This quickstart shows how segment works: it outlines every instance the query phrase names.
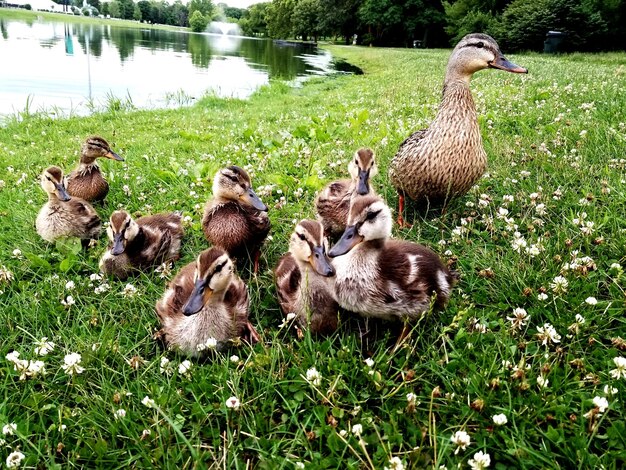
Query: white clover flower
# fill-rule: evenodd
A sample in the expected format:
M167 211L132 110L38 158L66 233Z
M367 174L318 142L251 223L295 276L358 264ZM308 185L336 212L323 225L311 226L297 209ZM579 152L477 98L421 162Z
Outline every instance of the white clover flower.
M173 371L173 367L170 360L166 357L161 357L160 362L160 372L163 374L167 375L171 375Z
M34 353L40 356L46 356L50 352L54 350L55 344L54 342L48 341L48 337L44 337L40 340L34 342L35 346Z
M596 298L594 297L588 297L585 299L585 303L586 303L593 306L597 304L598 302Z
M17 430L17 425L14 423L9 423L5 425L4 425L2 429L2 434L6 436L13 435L14 435Z
M557 333L555 328L549 323L545 323L542 327L537 328L538 333L537 334L538 338L541 342L542 345L546 345L550 343L560 343L561 336Z
M471 441L470 437L468 433L464 431L456 431L454 435L451 438L451 442L457 446L455 450L455 456L460 450L464 450L470 445Z
M609 405L608 400L604 397L597 396L593 398L593 403L598 409L599 413L603 413L608 409Z
M205 343L207 349L215 349L217 346L218 341L214 338L211 337L207 339Z
M19 467L24 459L25 459L25 455L19 451L15 451L8 455L8 456L6 460L6 466L10 469Z
M363 429L362 425L360 424L354 424L352 427L351 431L354 436L359 437L362 435Z
M527 245L527 240L526 242L525 238L520 235L518 236L512 240L511 245L514 251L518 253L521 253L521 251L526 249ZM515 232L515 236L519 234L519 232Z
M505 414L502 413L500 414L493 415L492 419L495 425L500 426L507 424L508 420Z
M407 402L414 405L415 404L417 400L417 396L415 393L409 392L406 396Z
M282 328L288 325L292 320L296 318L296 314L292 312L289 312L279 325L279 328Z
M8 284L12 281L14 277L12 272L3 265L0 265L0 285L4 284Z
M21 259L22 257L22 253L20 249L14 249L12 253L12 257L17 259Z
M61 304L64 306L69 307L75 304L75 301L73 297L74 296L68 295L66 298L61 300Z
M89 280L93 282L102 280L102 275L101 275L97 273L93 273L89 276Z
M491 462L490 455L481 451L475 453L472 459L469 459L468 462L469 465L472 470L483 470L489 467Z
M344 429L342 429L339 433L340 436L344 438L347 436L348 432Z
M80 365L82 358L79 353L71 353L64 356L64 363L62 366L63 370L69 375L77 375L82 373L85 369Z
M98 286L94 289L94 293L99 294L109 291L111 288L111 287L108 283L104 282Z
M34 377L40 374L44 375L46 371L45 370L45 364L44 362L39 360L35 361L30 360L28 366L25 372L28 377Z
M127 298L133 297L136 296L138 291L136 287L131 284L128 283L124 288L121 294L123 296Z
M231 355L229 359L231 363L238 363L240 359L239 356L235 355Z
M185 360L179 364L178 369L178 373L182 375L189 376L191 375L190 370L192 366L192 364L189 360Z
M370 368L374 367L375 363L374 359L368 358L363 362Z
M404 464L400 458L396 456L393 456L389 461L388 466L384 466L384 470L404 470L405 468Z
M535 211L538 216L542 216L546 215L547 211L546 209L546 205L542 203L535 205Z
M158 267L154 270L160 275L158 276L162 279L168 278L171 274L171 271L173 267L173 263L169 261L163 263Z
M151 434L151 430L147 429L143 429L141 436L141 440L143 440L150 436Z
M305 468L305 464L301 462L296 462L295 464L295 468L298 469L303 469Z
M233 396L232 396L227 399L225 403L227 408L232 409L236 411L240 409L241 405L240 401L237 397Z
M148 408L155 408L156 406L156 405L155 401L148 396L146 396L142 399L141 403Z
M126 415L126 411L123 409L118 409L113 413L116 420L119 419L123 419Z
M75 288L75 284L74 281L70 280L65 284L65 288L68 290L73 290Z
M322 377L315 367L312 367L307 370L306 375L306 380L310 383L315 386L317 386L321 385L321 381Z
M507 317L507 318L511 323L511 328L515 330L521 330L523 326L525 326L530 317L526 310L522 308L515 308L513 311L513 316Z
M541 292L537 295L537 299L540 301L544 301L548 299L548 295L545 293Z
M605 394L606 395L610 396L614 395L618 393L618 389L614 387L607 385L605 385L603 390Z
M556 276L553 280L553 281L550 285L551 289L557 294L562 294L566 292L568 286L568 282L566 278L562 276Z
M622 266L618 263L612 263L609 268L609 270L617 274L619 274L624 271L623 270Z
M542 374L537 377L537 383L539 387L540 388L547 388L549 381L543 374Z
M626 378L626 358L621 356L613 358L616 369L610 370L610 374L612 378L619 379L623 377Z

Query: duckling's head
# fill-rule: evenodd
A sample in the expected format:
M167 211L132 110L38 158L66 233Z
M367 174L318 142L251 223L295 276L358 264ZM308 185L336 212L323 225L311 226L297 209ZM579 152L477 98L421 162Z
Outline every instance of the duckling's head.
M119 210L112 213L110 217L110 223L107 229L107 235L113 244L110 253L115 256L124 253L127 244L135 238L139 232L139 226L126 211Z
M528 73L527 69L519 66L507 60L502 54L496 41L488 35L480 33L473 33L467 35L457 44L452 53L448 63L448 74L453 73L469 79L473 73L486 68L494 68L516 73Z
M51 166L42 173L41 180L41 186L45 192L49 194L49 197L57 198L60 200L65 202L70 200L71 198L66 190L62 171L59 167Z
M356 190L358 195L365 195L369 193L369 180L376 175L378 171L374 153L370 148L362 148L355 152L354 158L349 162L348 169L352 177L352 180L357 182Z
M329 253L330 257L340 256L348 252L357 245L364 241L381 240L390 237L392 228L392 219L391 210L380 197L368 195L369 196L357 197L352 200L348 220L348 224L341 238L331 249Z
M101 157L119 161L125 161L118 154L112 151L108 143L104 138L97 136L89 136L84 142L81 149L81 163L88 164L93 163L96 159Z
M322 224L317 221L305 219L299 222L291 236L289 248L290 253L298 260L305 263L309 263L318 274L328 277L332 276L336 273L327 256L327 242L324 236L324 230Z
M213 194L218 197L233 200L252 207L260 211L268 211L267 207L256 194L252 188L250 178L247 172L243 169L237 166L233 165L218 171L214 178L213 185Z
M194 274L194 287L191 295L183 307L183 314L187 316L193 315L199 312L210 299L213 294L224 291L230 284L234 271L234 265L227 252L220 248L213 247L200 253L196 261L196 268Z

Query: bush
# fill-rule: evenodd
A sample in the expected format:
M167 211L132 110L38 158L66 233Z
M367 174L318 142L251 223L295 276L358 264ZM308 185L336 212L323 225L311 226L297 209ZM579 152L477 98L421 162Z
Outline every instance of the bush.
M199 10L195 10L189 19L189 25L192 31L197 32L201 32L205 30L208 24L208 20Z

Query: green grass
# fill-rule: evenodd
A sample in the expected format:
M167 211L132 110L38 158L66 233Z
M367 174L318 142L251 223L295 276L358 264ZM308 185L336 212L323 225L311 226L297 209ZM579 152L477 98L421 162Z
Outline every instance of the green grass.
M330 339L297 338L277 325L281 322L271 270L285 249L295 220L313 216L314 193L331 179L344 176L349 157L360 146L373 147L382 170L374 183L393 208L398 201L385 172L400 142L414 130L427 126L436 113L448 50L388 50L330 46L331 52L365 69L365 75L314 79L297 90L275 82L246 101L206 98L191 108L157 111L114 111L89 117L54 120L41 113L10 120L0 130L0 262L14 277L0 286L0 425L16 423L17 434L2 436L0 459L19 448L28 467L295 468L299 461L309 468L382 468L396 455L409 468L464 467L478 450L491 454L491 468L619 468L626 461L625 380L612 378L613 358L625 355L619 337L625 338L626 184L625 54L553 56L522 55L509 58L531 70L528 77L483 70L471 81L489 161L488 173L469 194L452 202L445 213L422 216L409 207L410 230L395 230L395 236L429 245L462 275L447 309L416 324L409 344L392 354L392 335L364 343L352 318ZM263 192L274 228L263 250L261 273L255 278L243 272L251 295L251 318L265 340L253 348L244 346L204 363L193 362L189 379L176 370L185 358L160 349L151 337L159 325L153 308L168 281L151 272L130 280L138 295L123 297L126 282L107 281L108 291L94 293L104 281L90 281L107 240L85 253L44 243L32 226L45 197L38 185L38 175L50 163L73 169L82 139L92 133L102 134L127 161L102 163L112 187L105 207L97 207L104 219L118 206L140 214L177 209L192 217L175 271L207 247L199 223L215 170L231 162L252 169L254 187L272 185ZM34 361L33 342L44 337L57 344L45 358L46 375L21 380L5 356L13 350ZM69 352L81 353L84 372L71 378L60 366ZM547 322L561 335L560 343L543 345L536 333ZM450 437L459 430L471 436L471 445L457 453ZM519 332L507 320L518 307L531 316ZM594 397L607 397L609 409L588 419ZM590 235L573 222L584 211L594 224ZM323 376L319 387L307 383L305 371L314 366ZM536 255L513 249L515 238L542 250ZM568 280L567 291L556 294L550 286L560 274ZM175 371L169 376L159 371L162 356L170 359ZM239 412L225 408L230 395L242 400ZM495 427L492 415L505 413L509 423ZM364 428L360 439L349 432L357 423ZM156 409L141 404L145 395L155 400ZM363 360L370 355L375 362L372 373ZM76 303L68 308L61 303L70 294ZM408 406L407 393L416 394L415 406ZM113 418L118 408L127 411L124 419ZM572 261L589 256L586 268ZM615 387L617 394L607 396L604 386ZM576 314L585 319L575 332Z

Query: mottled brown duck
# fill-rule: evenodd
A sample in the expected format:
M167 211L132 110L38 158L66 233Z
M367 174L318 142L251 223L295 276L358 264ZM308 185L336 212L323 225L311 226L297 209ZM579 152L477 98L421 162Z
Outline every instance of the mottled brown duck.
M126 211L120 210L112 213L107 233L111 243L100 260L100 268L103 273L123 279L127 277L131 272L143 270L170 261L178 260L183 232L181 215L177 213L163 213L141 217L134 221Z
M220 248L214 247L200 253L197 260L183 267L170 283L162 298L156 303L156 310L162 326L157 335L170 348L191 356L201 356L211 349L221 350L241 336L251 343L259 342L259 336L249 320L249 298L245 284L234 271L234 265L227 252Z
M448 62L444 83L441 103L437 115L428 128L414 133L402 143L389 168L389 176L399 195L399 207L398 222L403 225L402 215L405 195L417 201L434 203L445 202L452 197L465 194L483 174L486 167L486 153L483 147L475 106L469 84L473 74L482 69L493 68L516 73L527 73L527 69L511 63L502 54L495 40L486 34L469 34L462 39L454 49Z
M342 234L346 226L351 198L355 195L375 194L370 184L370 179L377 175L377 167L374 152L368 148L362 148L357 151L348 165L348 169L351 179L343 179L332 182L323 189L318 196L315 203L318 216L324 227L326 236L338 237Z
M298 331L298 335L302 337L302 330L308 329L315 334L330 334L336 330L338 321L338 305L334 297L334 286L333 277L335 273L327 254L327 241L324 236L323 226L320 222L312 220L303 220L298 223L290 239L289 252L281 257L275 269L275 279L280 307L285 316L291 313L295 314Z
M231 166L218 171L214 178L213 185L213 197L206 205L202 222L202 227L207 240L213 244L224 249L242 265L249 259L254 258L254 272L258 272L258 262L261 246L269 232L271 224L267 212L268 208L254 192L249 175L245 170L237 166Z
M100 218L92 206L81 198L69 196L65 187L62 170L54 165L44 171L40 180L42 189L48 194L48 201L39 212L35 222L37 233L45 240L51 242L63 237L73 237L80 238L83 242L83 246L87 245L91 239L97 239L101 229L101 222Z
M86 139L82 145L81 151L81 155L78 167L68 175L66 184L68 193L72 196L80 197L88 201L99 201L104 200L109 191L109 184L104 178L96 162L97 158L105 158L118 161L123 161L123 158L116 153L112 151L107 141L101 137L97 136L91 136Z

